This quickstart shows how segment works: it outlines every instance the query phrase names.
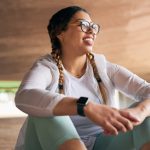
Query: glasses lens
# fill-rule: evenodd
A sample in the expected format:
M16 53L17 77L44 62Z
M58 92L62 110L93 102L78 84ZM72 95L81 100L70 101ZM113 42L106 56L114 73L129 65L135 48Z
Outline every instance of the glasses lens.
M87 32L89 30L90 26L89 22L85 21L82 21L81 24L81 28L83 32Z
M98 33L100 28L98 24L93 24L92 27L93 32L96 34Z

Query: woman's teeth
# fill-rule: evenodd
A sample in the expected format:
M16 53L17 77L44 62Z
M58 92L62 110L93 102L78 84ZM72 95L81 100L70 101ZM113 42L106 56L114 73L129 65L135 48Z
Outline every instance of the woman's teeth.
M91 38L84 38L84 41L91 42L93 42L93 39Z

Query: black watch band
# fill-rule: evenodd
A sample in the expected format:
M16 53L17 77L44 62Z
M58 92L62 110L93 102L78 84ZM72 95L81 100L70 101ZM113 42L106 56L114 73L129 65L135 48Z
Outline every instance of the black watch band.
M78 115L83 116L85 116L84 111L84 105L85 107L88 103L88 98L86 97L80 97L77 101L77 111Z

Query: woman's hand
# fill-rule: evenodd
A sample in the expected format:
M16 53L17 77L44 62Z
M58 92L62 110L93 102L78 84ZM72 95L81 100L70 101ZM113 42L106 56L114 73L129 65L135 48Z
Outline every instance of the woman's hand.
M127 118L131 121L134 126L141 124L145 119L145 118L149 116L149 112L144 103L146 102L141 102L143 103L139 103L134 107L121 110L120 111L122 115L123 116ZM132 119L132 118L136 118L137 120L137 121Z
M92 121L98 125L102 126L104 130L104 134L105 133L113 135L117 135L119 131L125 132L133 129L133 125L130 120L126 117L121 114L124 112L119 112L121 111L114 108L112 108L106 105L101 104L97 104L91 101L84 107L84 112L87 117Z

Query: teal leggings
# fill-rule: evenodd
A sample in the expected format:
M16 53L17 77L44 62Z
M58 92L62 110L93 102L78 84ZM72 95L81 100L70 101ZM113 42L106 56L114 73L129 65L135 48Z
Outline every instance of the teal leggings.
M141 125L140 125L136 127L131 131L129 131L126 133L119 133L119 135L117 136L107 136L103 134L98 135L95 143L94 148L93 150L98 150L102 149L103 150L140 150L140 149L144 143L150 142L150 117L146 119L145 120Z
M59 146L65 142L66 141L72 139L80 139L80 138L71 120L68 116L61 116L57 117L42 118L34 117L29 117L26 133L25 142L25 150L57 150ZM134 128L133 130L126 133L121 133L117 136L107 136L102 133L102 134L97 135L96 141L93 150L139 150L142 145L147 142L150 141L150 117L149 117L140 125Z

